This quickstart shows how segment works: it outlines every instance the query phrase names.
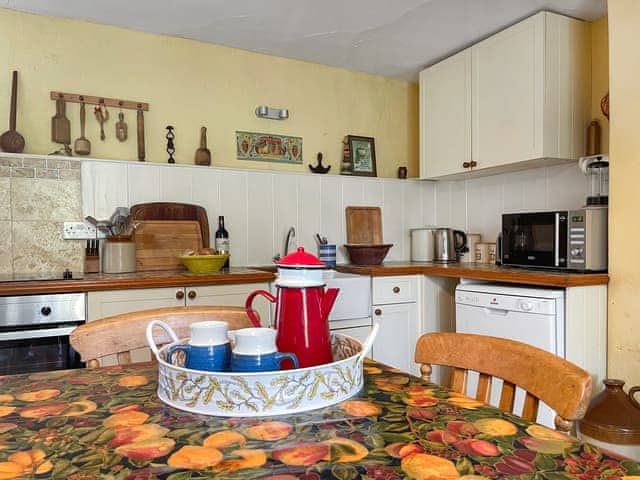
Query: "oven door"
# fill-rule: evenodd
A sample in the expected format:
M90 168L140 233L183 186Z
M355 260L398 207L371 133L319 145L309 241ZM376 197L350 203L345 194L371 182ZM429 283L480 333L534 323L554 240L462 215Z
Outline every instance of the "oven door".
M556 212L525 213L515 214L503 214L502 219L503 251L503 264L510 265L549 268L567 268L567 224L568 212L564 211Z
M40 328L1 328L0 333L0 375L27 373L40 371L61 370L75 368L80 368L84 366L79 356L71 346L69 342L69 335L78 324L65 324L64 326L44 325Z

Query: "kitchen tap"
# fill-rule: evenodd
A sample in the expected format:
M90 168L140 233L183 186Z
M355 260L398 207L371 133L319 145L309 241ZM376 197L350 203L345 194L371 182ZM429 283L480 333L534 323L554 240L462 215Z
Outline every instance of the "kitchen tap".
M290 242L293 239L295 239L296 235L295 229L292 225L288 231L285 238L284 249L284 256L287 256L289 248Z

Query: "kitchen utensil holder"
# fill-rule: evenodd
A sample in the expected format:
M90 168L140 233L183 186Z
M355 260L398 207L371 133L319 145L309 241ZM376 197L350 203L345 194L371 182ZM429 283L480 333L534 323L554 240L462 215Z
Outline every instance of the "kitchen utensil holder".
M177 366L168 362L168 351L172 346L187 343L188 339L179 340L171 328L163 322L154 319L147 327L146 334L149 346L158 361L158 396L161 401L177 409L199 414L228 417L256 417L298 413L330 406L345 400L359 392L364 384L363 365L365 356L373 344L379 328L376 324L363 344L353 337L332 333L332 347L335 361L328 364L304 368L269 372L237 373L198 371ZM172 340L170 344L160 348L156 346L153 336L153 326L164 329Z
M137 110L149 111L149 104L142 102L112 98L80 94L51 91L50 96L51 100L63 99L65 102L72 103L82 103L94 105L103 105L109 107Z

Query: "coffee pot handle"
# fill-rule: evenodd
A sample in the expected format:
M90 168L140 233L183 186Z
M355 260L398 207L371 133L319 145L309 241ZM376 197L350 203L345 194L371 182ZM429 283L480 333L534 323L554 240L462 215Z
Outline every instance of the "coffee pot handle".
M628 394L629 397L631 401L634 405L635 407L640 408L640 404L635 398L635 394L639 392L640 392L640 386L635 386L631 388L630 387Z
M245 302L245 309L248 316L255 328L260 328L261 326L260 322L252 307L252 303L254 298L258 295L260 295L268 299L270 302L275 303L277 300L277 298L269 292L264 290L257 290L251 293L250 293Z

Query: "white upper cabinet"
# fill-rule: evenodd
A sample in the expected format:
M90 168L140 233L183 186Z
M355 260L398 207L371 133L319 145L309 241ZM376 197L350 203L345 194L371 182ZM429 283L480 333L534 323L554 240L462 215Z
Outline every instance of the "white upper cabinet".
M421 159L420 171L422 178L438 177L456 171L462 171L464 162L471 162L471 50L466 50L420 72L420 137Z
M543 11L423 71L420 76L421 120L421 178L453 177L472 172L482 175L577 159L584 151L585 132L589 117L591 81L590 64L590 42L588 27L584 22Z

